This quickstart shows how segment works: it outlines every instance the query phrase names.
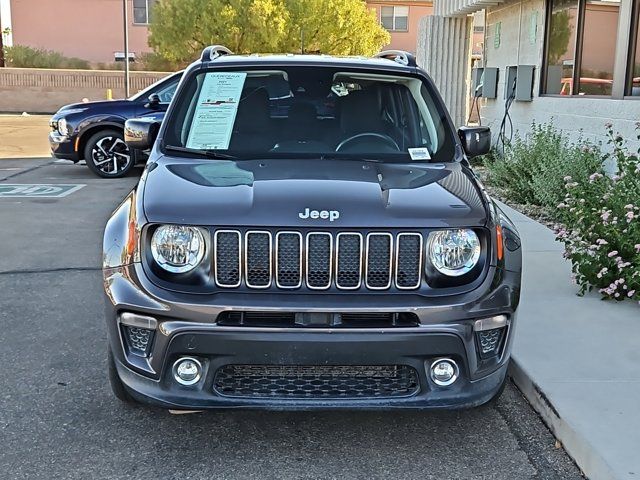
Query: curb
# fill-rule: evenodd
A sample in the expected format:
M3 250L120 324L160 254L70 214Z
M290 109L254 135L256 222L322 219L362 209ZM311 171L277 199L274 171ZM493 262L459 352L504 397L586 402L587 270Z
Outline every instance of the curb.
M518 360L512 357L508 374L527 400L549 428L568 454L572 458L588 479L593 480L619 480L605 460L585 436L568 421L564 419L550 400L522 366Z

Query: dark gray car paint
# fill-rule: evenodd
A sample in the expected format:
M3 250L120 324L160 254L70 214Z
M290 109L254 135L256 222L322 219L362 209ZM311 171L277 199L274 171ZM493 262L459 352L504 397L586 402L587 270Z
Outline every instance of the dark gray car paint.
M428 408L471 406L486 402L498 389L506 373L520 293L521 251L516 229L491 200L461 157L444 164L421 163L388 164L354 160L272 159L240 161L180 158L162 155L157 141L139 184L109 220L105 232L103 265L108 333L120 376L133 395L142 400L168 407L227 407L320 408L324 407L381 408L395 407ZM249 290L202 292L197 295L159 286L149 277L138 245L149 223L173 223L203 226L256 226L335 229L352 228L412 228L483 227L490 233L487 268L472 290L455 289L447 295L427 298L416 293L362 292L331 292L319 295L281 292L257 292ZM461 362L463 378L452 394L425 386L430 395L404 402L372 401L328 402L321 403L229 401L202 391L192 392L175 386L169 377L168 364L184 348L207 355L212 347L204 338L246 338L235 354L237 361L260 357L261 345L286 335L287 341L272 348L282 363L296 362L289 352L305 342L327 339L327 351L350 339L371 341L369 359L375 363L402 362L402 337L413 334L453 334L462 341L453 353ZM320 328L302 330L237 328L215 325L217 314L227 309L341 312L404 311L417 314L421 325L411 329L348 331ZM124 353L117 315L124 310L155 316L160 323L150 358L132 357ZM510 333L502 355L487 364L477 361L472 324L477 319L501 314L508 315ZM339 61L352 68L378 68L420 75L430 83L425 73L387 61ZM297 214L305 209L339 210L340 219L301 219ZM498 224L512 240L501 259L496 258L495 231ZM253 65L256 60L240 58L220 64ZM185 72L185 77L204 67L197 63ZM317 65L319 60L295 60L301 64ZM412 362L430 353L423 350ZM158 134L161 141L167 121ZM457 151L462 151L459 140L455 140ZM385 345L395 345L393 351L387 351ZM263 61L277 64L282 59Z

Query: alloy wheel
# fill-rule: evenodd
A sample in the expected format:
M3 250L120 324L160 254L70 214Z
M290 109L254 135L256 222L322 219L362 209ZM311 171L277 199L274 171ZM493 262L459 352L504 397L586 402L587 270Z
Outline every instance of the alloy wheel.
M91 159L97 169L108 176L114 176L127 169L132 160L130 150L123 140L114 136L106 136L98 141L93 148L91 152Z

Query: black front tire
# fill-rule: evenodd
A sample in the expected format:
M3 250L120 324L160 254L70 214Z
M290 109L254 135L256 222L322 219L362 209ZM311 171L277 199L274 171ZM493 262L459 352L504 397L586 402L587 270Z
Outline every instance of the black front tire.
M111 348L108 346L108 356L107 360L108 364L108 376L110 385L113 393L117 399L125 403L132 405L136 404L137 402L128 392L118 374L113 354Z
M86 143L84 151L84 158L87 165L94 174L103 178L118 178L126 176L135 166L135 161L131 151L124 142L124 137L122 132L114 129L106 129L99 131L91 136Z

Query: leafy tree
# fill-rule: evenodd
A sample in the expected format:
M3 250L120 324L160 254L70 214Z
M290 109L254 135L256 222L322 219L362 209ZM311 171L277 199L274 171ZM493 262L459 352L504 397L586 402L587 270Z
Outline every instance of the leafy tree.
M565 55L569 53L573 56L573 52L568 52L569 41L571 37L572 31L571 18L568 10L560 10L552 14L551 26L548 43L548 61L550 65L558 65Z
M334 54L369 55L374 53L389 41L389 34L378 23L375 15L362 0L158 0L154 8L149 41L155 51L171 61L185 63L197 57L205 46L212 44L224 44L236 53L300 52L302 47L307 52Z
M289 25L287 37L281 46L281 51L294 51L299 52L302 44L305 52L334 54L339 55L371 55L379 51L382 46L389 43L390 39L389 33L379 25L375 13L367 7L365 2L361 0L286 0L291 19Z

